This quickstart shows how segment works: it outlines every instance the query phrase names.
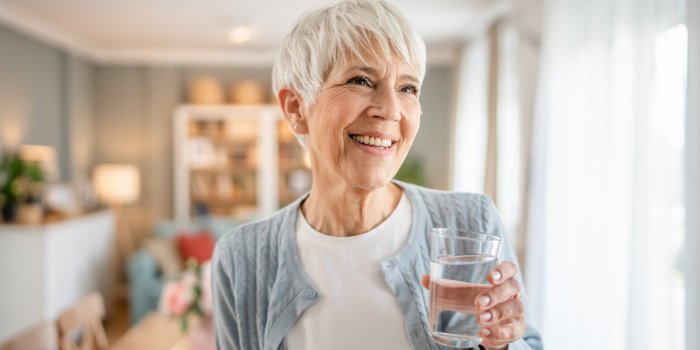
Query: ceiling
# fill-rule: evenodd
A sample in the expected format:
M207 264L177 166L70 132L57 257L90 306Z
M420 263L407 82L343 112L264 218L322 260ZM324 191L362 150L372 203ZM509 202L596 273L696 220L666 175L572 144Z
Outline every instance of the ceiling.
M185 63L217 63L235 65L269 65L281 40L302 13L316 8L329 1L319 0L246 0L0 0L0 21L18 30L97 62L112 63L137 63L162 62ZM506 0L389 0L400 8L426 40L430 63L446 63L454 58L455 47L471 33L483 19L507 5ZM234 25L247 24L253 28L253 37L244 45L233 45L228 40L228 32Z

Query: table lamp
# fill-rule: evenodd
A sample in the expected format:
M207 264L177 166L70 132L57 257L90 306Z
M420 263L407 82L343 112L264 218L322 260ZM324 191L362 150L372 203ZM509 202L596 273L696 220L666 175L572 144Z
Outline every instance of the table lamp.
M110 206L113 210L115 214L117 243L120 257L124 260L129 255L134 252L135 246L128 225L123 219L122 209L124 205L131 204L138 201L140 193L140 176L138 168L134 165L126 164L100 164L95 167L93 174L93 181L96 195L99 201Z
M19 157L25 161L37 163L44 173L47 182L54 182L58 180L59 173L58 168L55 149L51 146L39 145L21 145L19 149Z

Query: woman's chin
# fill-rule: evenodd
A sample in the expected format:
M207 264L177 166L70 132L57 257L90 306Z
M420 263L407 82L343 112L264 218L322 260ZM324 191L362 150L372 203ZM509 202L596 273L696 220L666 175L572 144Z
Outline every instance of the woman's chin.
M355 185L355 186L366 190L371 191L381 188L389 184L393 178L393 174L383 173L366 172L364 173L357 173L352 177L352 181Z

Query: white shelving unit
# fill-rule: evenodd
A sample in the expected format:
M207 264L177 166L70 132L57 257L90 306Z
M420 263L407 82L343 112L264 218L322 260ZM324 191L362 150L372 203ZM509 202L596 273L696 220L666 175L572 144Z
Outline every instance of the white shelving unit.
M299 193L288 193L285 180L289 171L303 168L301 147L296 144L283 121L279 107L266 105L184 105L177 108L174 115L174 130L175 216L178 221L188 221L197 213L197 206L201 206L211 213L240 219L272 213Z

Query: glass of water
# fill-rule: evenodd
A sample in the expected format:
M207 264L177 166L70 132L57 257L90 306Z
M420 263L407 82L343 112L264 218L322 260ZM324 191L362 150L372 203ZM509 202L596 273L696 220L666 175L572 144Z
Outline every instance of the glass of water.
M429 327L432 338L438 343L453 347L474 347L481 343L477 321L477 311L474 299L482 292L491 287L486 276L498 263L501 247L501 237L491 234L465 229L434 228L431 232L429 303Z

